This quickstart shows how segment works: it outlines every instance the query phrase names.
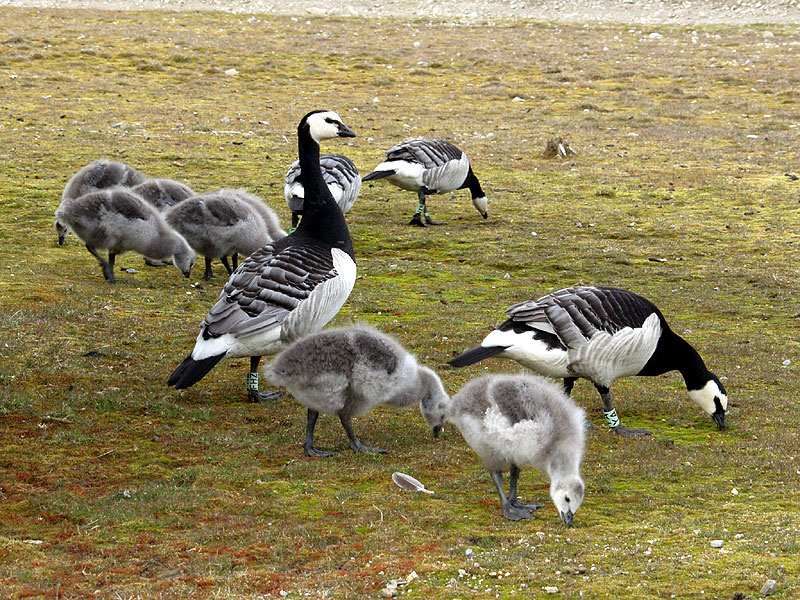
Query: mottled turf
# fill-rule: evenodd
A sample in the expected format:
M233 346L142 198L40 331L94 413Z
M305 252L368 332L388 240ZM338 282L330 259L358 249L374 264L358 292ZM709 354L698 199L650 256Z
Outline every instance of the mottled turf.
M94 13L0 8L0 384L0 597L77 598L376 598L389 581L419 576L397 590L401 597L426 599L531 598L755 598L766 578L778 580L776 599L797 599L800 456L798 397L800 181L790 177L797 168L800 83L797 27L662 27L595 26L504 23L486 26L159 13ZM367 173L391 144L415 136L447 138L467 151L491 203L485 222L472 207L466 191L429 200L430 213L449 225L421 230L407 226L416 198L381 181L366 186L349 216L361 277L335 324L366 321L392 334L441 375L450 392L485 371L518 371L519 366L496 360L458 371L446 367L447 358L477 343L502 317L505 306L575 283L618 285L650 297L725 381L732 402L723 433L688 398L679 375L619 381L612 389L624 424L653 430L653 438L631 441L597 430L589 439L583 467L588 494L570 531L560 525L543 476L523 470L519 492L546 505L531 522L505 522L488 475L452 427L435 441L418 413L379 410L354 422L363 442L392 450L387 456L351 454L336 418L321 418L317 443L342 453L325 461L302 456L305 411L288 397L267 406L244 403L246 360L221 363L199 384L181 394L165 386L168 375L192 346L198 325L225 280L220 264L211 283L183 279L176 270L145 267L139 255L122 256L116 286L105 283L98 264L72 236L59 248L51 221L65 183L76 170L98 156L122 160L153 176L178 178L199 191L240 186L263 196L288 224L282 177L296 153L295 126L305 112L317 108L337 109L358 138L325 143L324 151L346 153ZM565 160L541 158L548 138L566 137L578 155ZM600 426L599 398L589 384L580 381L573 394ZM396 469L420 479L435 495L411 494L390 481Z

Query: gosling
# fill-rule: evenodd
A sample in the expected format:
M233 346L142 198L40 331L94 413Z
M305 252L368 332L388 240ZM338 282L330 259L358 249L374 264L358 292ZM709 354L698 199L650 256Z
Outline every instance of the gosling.
M263 369L262 374L274 383L287 389L297 401L308 408L305 440L303 446L305 455L312 457L328 457L334 454L314 447L314 431L319 413L338 415L353 451L386 453L386 450L363 445L354 433L350 418L363 415L380 404L400 408L426 401L435 405L447 403L447 394L438 376L431 370L423 366L395 340L371 327L361 325L352 327L333 329L313 334L291 344Z
M419 409L437 437L445 421L453 423L459 430L469 446L477 453L490 473L501 503L503 515L510 520L530 519L541 504L520 502L517 497L517 485L521 466L531 466L550 477L550 495L564 524L569 527L584 498L585 487L580 472L585 440L585 412L571 401L561 388L540 377L527 375L489 375L470 381L453 398L428 396L423 399ZM509 470L510 486L508 496L503 491L502 470Z
M160 178L156 179L149 179L131 188L131 191L139 195L159 211L163 212L168 208L188 198L196 195L194 191L188 186L180 182L166 178Z
M183 237L167 225L161 214L140 197L124 188L111 188L82 196L59 208L56 212L56 219L63 224L85 244L87 249L101 264L105 280L115 283L114 268L116 255L129 251L135 251L149 258L157 260L171 259L174 265L188 278L195 263L195 254ZM98 250L108 250L108 261L99 254Z

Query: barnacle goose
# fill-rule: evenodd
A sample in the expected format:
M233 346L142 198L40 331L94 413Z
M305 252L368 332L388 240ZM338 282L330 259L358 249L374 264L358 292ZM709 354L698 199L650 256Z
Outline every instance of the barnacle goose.
M566 527L572 526L574 515L583 501L585 488L580 472L585 440L585 412L571 401L561 389L543 378L529 375L489 375L468 382L453 398L428 396L419 404L422 414L437 437L445 421L453 423L490 472L499 496L504 516L512 520L528 519L541 505L534 503L522 503L517 498L517 484L521 467L531 466L550 477L550 495ZM508 496L504 492L502 478L503 470L509 470L510 487Z
M362 183L360 175L354 163L346 156L339 154L322 154L320 160L323 177L334 199L344 215L351 209L360 192ZM299 160L295 160L290 167L285 177L284 195L287 205L292 212L292 231L296 228L302 214L305 194Z
M320 166L319 141L336 137L355 137L354 133L343 124L339 115L331 111L313 111L304 116L298 126L298 153L306 190L304 217L296 231L259 249L239 265L225 285L219 299L204 319L193 350L171 375L167 383L179 389L188 388L206 375L214 365L224 358L249 356L248 395L252 402L277 398L280 392L258 392L258 363L263 355L274 354L289 342L319 330L334 317L351 292L356 278L356 267L351 238L344 218L323 179Z
M690 398L711 417L720 429L724 428L728 399L725 389L718 377L709 371L699 354L689 343L671 330L663 315L652 302L632 292L612 287L581 286L563 289L534 300L519 303L506 309L509 318L485 338L479 346L465 352L449 361L452 366L463 367L492 356L510 358L545 376L564 379L565 392L570 393L576 378L583 377L589 379L600 393L608 426L618 433L629 435L649 435L649 431L622 428L608 389L615 379L628 376L653 376L676 370L682 373Z
M473 172L466 154L449 142L439 140L419 139L402 143L392 147L386 153L386 160L380 164L369 174L364 177L363 182L386 178L392 184L403 189L417 192L419 201L417 209L409 224L423 227L429 225L442 224L431 219L426 209L426 195L445 193L469 187L473 204L484 219L488 218L488 201L477 178Z

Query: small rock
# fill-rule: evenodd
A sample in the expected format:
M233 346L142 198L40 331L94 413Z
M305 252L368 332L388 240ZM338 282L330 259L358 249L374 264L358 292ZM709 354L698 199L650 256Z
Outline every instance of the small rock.
M775 580L769 579L765 583L762 587L760 594L761 597L765 597L773 594L776 592L778 585Z
M465 555L468 557L473 557L474 555L474 551L470 548L468 548L467 550L466 548Z
M722 540L711 540L710 544L712 548L720 548L724 545L724 541Z
M224 71L225 75L231 76L235 76L239 74L239 72L238 70L234 68L231 68Z
M558 587L554 586L546 586L544 587L543 588L544 592L550 594L555 594L559 592L559 591Z
M653 32L647 36L651 39L660 39L664 37L663 35L657 32Z
M787 360L782 361L782 366L787 367L791 365L791 360L789 359L785 359Z
M397 591L395 587L395 589L384 588L380 590L380 595L385 598L391 598L397 595Z
M731 493L731 494L735 496L739 494L738 490L736 488L732 488Z
M734 538L738 540L738 539L742 539L744 538L744 534L740 533L736 533L738 534L735 534Z

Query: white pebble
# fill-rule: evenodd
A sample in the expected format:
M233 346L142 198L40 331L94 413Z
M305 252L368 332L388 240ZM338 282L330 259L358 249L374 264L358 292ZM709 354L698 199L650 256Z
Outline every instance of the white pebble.
M736 488L732 488L731 493L731 494L735 496L739 494L738 490Z
M551 594L555 594L559 592L559 591L558 587L554 586L547 586L543 587L543 589L546 593Z
M710 544L712 548L720 548L724 545L724 541L722 540L711 540Z

